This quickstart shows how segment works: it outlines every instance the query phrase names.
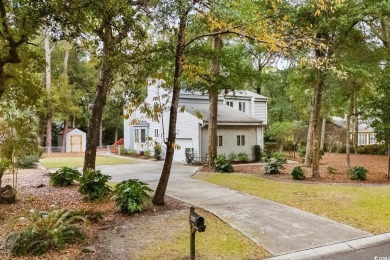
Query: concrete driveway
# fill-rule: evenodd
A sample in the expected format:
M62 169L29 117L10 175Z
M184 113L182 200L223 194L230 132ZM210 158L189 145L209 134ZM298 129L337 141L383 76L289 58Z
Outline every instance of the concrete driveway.
M133 179L138 179L145 182L149 184L152 189L156 188L161 175L162 170L164 161L143 160L136 159L134 164L123 164L113 165L97 166L96 168L102 171L102 173L112 176L112 182L120 182L124 180ZM186 165L182 162L173 162L173 163L170 175L170 180L181 180L188 179L197 171L198 167L195 167Z
M310 249L361 238L371 236L372 234L354 228L301 210L226 188L215 185L191 178L192 174L196 172L197 167L188 166L174 161L166 194L170 196L211 212L258 244L262 246L272 254L278 256L304 250ZM136 160L134 164L102 166L96 167L104 173L113 177L112 181L118 182L129 179L138 179L148 183L153 190L157 187L164 161ZM300 259L296 254L293 259ZM321 255L316 251L317 257Z

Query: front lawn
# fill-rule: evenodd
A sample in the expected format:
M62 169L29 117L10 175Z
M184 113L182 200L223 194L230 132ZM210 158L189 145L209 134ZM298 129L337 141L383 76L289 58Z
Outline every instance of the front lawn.
M333 220L342 223L376 234L390 232L390 186L344 185L316 184L270 180L249 174L229 174L204 173L197 174L195 178L267 199L304 210Z
M80 156L81 157L49 157L40 159L40 163L44 165L46 168L50 169L55 168L59 168L65 166L73 168L75 167L79 167L83 166L84 162L84 157ZM125 164L129 164L134 163L134 160L129 158L124 158L105 156L97 156L96 159L96 165L104 165Z

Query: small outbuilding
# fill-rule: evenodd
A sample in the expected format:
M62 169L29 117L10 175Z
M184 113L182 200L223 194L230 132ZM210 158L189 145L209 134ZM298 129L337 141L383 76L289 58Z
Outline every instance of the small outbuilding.
M86 133L76 128L72 128L74 129L67 129L66 134L65 132L66 144L66 148L65 150L67 153L72 152L85 152L86 146ZM62 130L59 134L58 143L61 144L64 134Z

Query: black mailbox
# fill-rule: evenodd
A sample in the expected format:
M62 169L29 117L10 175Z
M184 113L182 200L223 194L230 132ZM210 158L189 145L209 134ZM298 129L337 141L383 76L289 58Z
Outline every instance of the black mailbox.
M195 229L199 232L204 232L206 228L204 220L204 218L195 212L193 207L191 207L190 212L189 220L191 227Z

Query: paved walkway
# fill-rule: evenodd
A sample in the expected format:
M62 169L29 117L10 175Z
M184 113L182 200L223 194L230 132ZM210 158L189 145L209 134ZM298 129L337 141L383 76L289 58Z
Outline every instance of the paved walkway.
M330 220L313 214L267 200L191 178L197 167L187 166L182 163L174 163L166 193L170 196L211 212L263 247L275 256L286 254L360 238L371 236L372 234ZM103 172L112 176L112 181L119 181L136 178L149 183L151 188L156 188L160 177L163 162L139 160L135 163L130 165L114 165L97 167Z

